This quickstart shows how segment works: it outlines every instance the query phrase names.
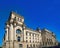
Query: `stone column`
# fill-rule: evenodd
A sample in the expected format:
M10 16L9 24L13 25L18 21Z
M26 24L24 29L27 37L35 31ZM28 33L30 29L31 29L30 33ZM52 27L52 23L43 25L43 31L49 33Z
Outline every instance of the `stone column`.
M8 28L4 29L6 30L6 41L8 41Z
M9 40L12 41L13 41L13 26L14 25L10 24L9 31Z
M14 26L14 37L13 37L15 41L16 39L16 28Z
M25 43L26 39L26 30L23 30L23 40Z
M9 48L9 42L6 42L5 47L5 48Z
M10 23L9 30L9 48L13 48L13 25L14 24Z

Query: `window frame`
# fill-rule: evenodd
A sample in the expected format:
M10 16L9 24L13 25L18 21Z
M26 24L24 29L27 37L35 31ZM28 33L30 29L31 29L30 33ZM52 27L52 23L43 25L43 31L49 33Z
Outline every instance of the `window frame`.
M18 28L16 31L17 34L20 34L21 32L20 28L19 30Z

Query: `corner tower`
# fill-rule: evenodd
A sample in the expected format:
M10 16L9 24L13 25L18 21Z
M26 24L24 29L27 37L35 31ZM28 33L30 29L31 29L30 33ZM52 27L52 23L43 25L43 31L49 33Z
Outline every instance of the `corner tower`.
M18 45L17 38L21 38L19 39L18 40L22 42L23 40L23 30L24 22L24 18L23 17L19 15L14 12L11 12L8 20L6 23L5 31L4 40L3 48L17 48ZM17 46L16 47L16 45L17 45Z

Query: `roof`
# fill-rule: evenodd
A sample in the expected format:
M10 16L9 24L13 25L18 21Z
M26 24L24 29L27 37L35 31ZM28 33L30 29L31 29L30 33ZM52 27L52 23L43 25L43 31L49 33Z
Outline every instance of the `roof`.
M45 31L52 34L53 35L55 35L53 32L45 28L41 31Z

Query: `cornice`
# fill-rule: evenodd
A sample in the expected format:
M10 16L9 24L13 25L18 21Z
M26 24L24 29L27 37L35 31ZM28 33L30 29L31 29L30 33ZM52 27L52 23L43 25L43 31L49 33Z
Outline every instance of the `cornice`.
M24 19L24 17L12 11L11 12L10 14L14 14L14 15Z

